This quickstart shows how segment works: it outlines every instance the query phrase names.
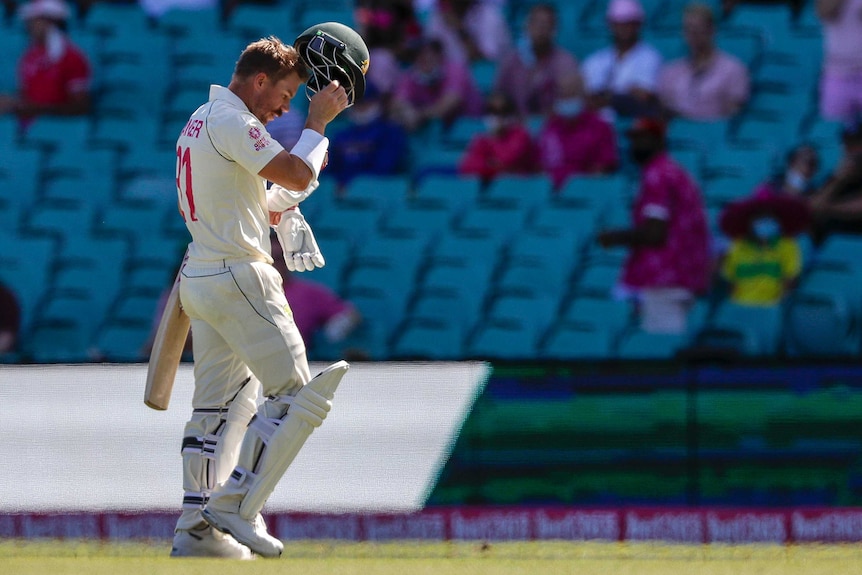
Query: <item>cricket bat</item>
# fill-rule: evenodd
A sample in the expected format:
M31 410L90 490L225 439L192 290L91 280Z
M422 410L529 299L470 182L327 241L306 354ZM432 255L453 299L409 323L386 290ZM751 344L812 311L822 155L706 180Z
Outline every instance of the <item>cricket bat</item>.
M180 306L179 292L180 282L180 272L178 272L164 309L154 340L149 360L144 398L144 403L149 407L156 410L166 410L169 404L176 375L190 327L190 319Z

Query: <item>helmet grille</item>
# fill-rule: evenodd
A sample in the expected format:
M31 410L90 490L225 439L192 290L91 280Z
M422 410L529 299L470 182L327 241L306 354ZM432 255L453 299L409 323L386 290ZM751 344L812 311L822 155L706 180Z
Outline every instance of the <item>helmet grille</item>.
M339 57L343 58L342 54L345 49L345 44L332 36L322 31L318 31L308 42L305 47L303 57L310 69L310 77L306 84L306 94L309 99L316 93L334 80L337 80L347 93L348 101L348 107L354 105L355 91L354 83L350 75L339 63Z

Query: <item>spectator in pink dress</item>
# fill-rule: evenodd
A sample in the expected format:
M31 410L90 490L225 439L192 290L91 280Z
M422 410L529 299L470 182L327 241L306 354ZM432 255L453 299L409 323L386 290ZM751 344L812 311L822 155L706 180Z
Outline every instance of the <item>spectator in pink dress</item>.
M634 202L632 215L633 227L601 232L597 240L603 247L624 246L631 249L623 270L622 288L636 295L641 329L651 333L686 333L688 312L696 296L705 292L709 286L712 268L709 230L700 192L692 177L670 158L666 150L666 126L656 119L637 119L626 133L630 140L632 159L641 167L641 184Z
M579 73L578 62L574 55L557 44L557 10L553 4L541 3L532 7L527 18L525 42L519 45L517 50L511 50L501 61L495 80L495 90L508 93L513 97L522 115L547 115L552 110L559 80Z
M424 42L411 67L406 71L402 80L395 90L392 102L393 117L411 131L421 128L430 120L440 120L447 126L460 116L481 116L483 107L482 95L467 66L463 63L446 57L440 40L429 40Z
M541 169L551 177L556 189L560 189L571 176L614 172L618 165L618 156L616 136L613 126L585 104L583 81L579 75L571 75L561 80L552 112L540 130L536 138L538 156Z
M536 171L535 154L531 135L520 119L514 102L508 95L501 93L491 93L487 99L486 112L487 133L475 135L471 140L459 165L459 173L477 175L486 183L501 174L528 174Z
M25 129L36 117L43 114L68 116L89 114L91 104L90 85L92 76L90 63L87 55L69 39L65 28L71 13L68 5L61 0L33 0L20 6L19 15L26 25L30 43L18 64L19 93L14 95L0 94L0 113L16 113ZM9 58L10 54L4 54L3 58Z
M438 0L436 8L430 15L425 27L425 37L439 39L443 44L447 57L465 63L484 60L497 62L509 48L511 44L511 37L508 25L500 5L486 0Z
M820 88L820 113L823 118L848 122L854 120L857 115L862 114L862 0L817 0L816 6L818 14L823 24L824 48Z
M641 29L646 16L639 0L611 0L606 13L607 20L612 36L612 44L593 53L584 60L582 68L587 92L593 106L609 115L615 113L624 116L654 115L660 107L656 95L658 75L662 61L661 55L653 46L641 40Z
M689 52L687 56L673 61L663 66L659 75L658 92L662 104L670 114L689 119L707 121L729 118L737 113L750 97L750 82L748 70L739 59L717 48L714 39L715 32L713 11L708 5L696 3L686 7L683 18L683 32Z

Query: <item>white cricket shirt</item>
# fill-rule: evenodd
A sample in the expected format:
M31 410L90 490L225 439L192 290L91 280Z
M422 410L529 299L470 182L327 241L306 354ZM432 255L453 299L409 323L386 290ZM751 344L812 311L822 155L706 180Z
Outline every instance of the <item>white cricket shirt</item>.
M270 261L269 220L266 199L266 180L257 174L284 148L267 131L264 126L249 110L239 97L225 87L214 85L210 87L209 101L194 112L177 140L177 190L181 208L192 239L189 248L189 264L220 265L225 261Z

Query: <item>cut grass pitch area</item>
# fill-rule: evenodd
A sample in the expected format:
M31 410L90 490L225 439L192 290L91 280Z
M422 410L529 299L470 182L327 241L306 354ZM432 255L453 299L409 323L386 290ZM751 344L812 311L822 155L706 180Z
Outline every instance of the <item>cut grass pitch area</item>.
M581 575L738 575L742 574L775 575L862 574L862 545L685 545L650 543L508 542L484 544L479 542L401 542L393 543L287 542L282 559L245 562L205 559L172 559L167 556L171 542L119 543L43 540L32 541L0 540L0 572L12 575L126 575L147 574L184 575L245 574L263 575L293 573L347 575L367 575L513 575L570 573Z

